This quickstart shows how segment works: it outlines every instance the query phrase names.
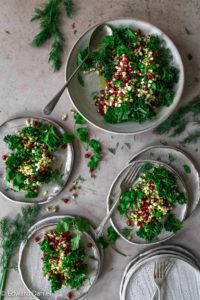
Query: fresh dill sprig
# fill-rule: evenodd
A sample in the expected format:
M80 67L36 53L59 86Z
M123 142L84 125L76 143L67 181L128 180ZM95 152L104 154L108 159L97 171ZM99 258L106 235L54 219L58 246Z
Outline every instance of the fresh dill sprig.
M28 230L35 222L41 207L37 204L33 204L35 205L22 207L21 214L18 214L14 220L6 217L0 220L0 235L2 252L1 259L1 267L0 290L0 299L2 300L4 297L4 291L8 272L10 268L10 264L11 258L15 251L22 241L26 239Z
M32 46L39 47L43 45L47 40L51 38L52 42L50 51L49 56L49 61L52 65L54 71L58 71L61 66L61 58L63 47L63 42L64 40L63 35L59 28L60 22L60 15L61 17L60 6L62 0L48 0L42 9L35 8L35 14L31 20L32 21L38 20L40 23L40 31L34 38L32 42ZM66 12L68 17L72 17L73 7L73 0L64 0L64 4Z
M200 114L200 95L198 95L192 100L187 104L181 107L175 112L164 122L156 128L154 129L154 133L161 135L170 133L171 130L173 130L172 134L169 136L175 136L181 134L185 129L189 121L186 117L190 112L194 118Z
M183 139L180 143L184 145L187 144L195 144L200 138L200 130L197 130L195 131L187 136L187 137Z
M72 0L64 0L64 5L66 13L68 17L72 17L73 12L74 8L74 5Z

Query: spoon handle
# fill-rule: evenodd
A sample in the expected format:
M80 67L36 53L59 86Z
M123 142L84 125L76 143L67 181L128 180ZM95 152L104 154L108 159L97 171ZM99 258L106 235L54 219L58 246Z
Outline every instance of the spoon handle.
M51 114L51 113L54 109L60 98L64 91L71 81L73 77L74 77L88 57L88 55L86 55L86 56L79 65L70 76L67 80L63 87L61 89L53 98L45 107L43 110L44 114L48 115Z

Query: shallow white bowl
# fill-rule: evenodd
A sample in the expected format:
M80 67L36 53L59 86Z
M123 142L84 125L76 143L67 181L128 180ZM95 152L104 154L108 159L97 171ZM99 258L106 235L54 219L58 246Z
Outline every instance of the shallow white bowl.
M106 123L102 117L97 111L91 95L99 90L99 76L93 73L81 76L83 77L85 83L84 87L81 86L76 75L69 85L68 90L69 95L72 102L75 107L79 112L88 122L101 129L110 133L127 134L138 134L154 128L164 121L174 110L180 99L182 94L184 83L184 70L182 60L176 47L169 37L156 27L147 22L135 19L116 19L103 22L117 28L122 27L131 27L135 29L141 29L146 34L154 34L165 40L166 45L165 46L171 50L173 57L173 64L179 71L179 79L174 88L175 93L173 103L168 107L162 107L154 118L151 120L141 124L132 121L116 124L112 124ZM95 27L101 24L97 24L86 31L73 46L69 55L66 67L66 78L69 78L76 66L78 52L88 46L89 39Z

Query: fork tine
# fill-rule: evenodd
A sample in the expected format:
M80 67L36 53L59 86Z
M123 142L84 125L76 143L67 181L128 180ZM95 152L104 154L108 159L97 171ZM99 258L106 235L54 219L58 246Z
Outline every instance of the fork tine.
M131 185L132 181L132 180L137 172L138 171L138 167L136 165L134 168L129 171L131 172L128 172L128 173L124 181L125 181L127 185Z
M128 182L129 180L130 175L134 172L135 168L135 165L132 165L126 175L123 180L124 182Z
M139 168L138 166L135 170L135 172L133 172L130 176L129 180L129 184L132 185L134 181L135 177L136 179L138 172Z

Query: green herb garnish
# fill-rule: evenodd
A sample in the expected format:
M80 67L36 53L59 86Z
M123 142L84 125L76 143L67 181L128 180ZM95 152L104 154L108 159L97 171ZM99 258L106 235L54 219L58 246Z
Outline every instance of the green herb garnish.
M179 135L184 131L186 127L189 122L188 114L190 113L191 114L193 118L199 116L200 112L200 96L198 95L192 100L187 104L181 107L174 113L164 122L156 128L154 129L154 133L159 134L168 134L171 132L170 136L175 136ZM187 144L187 141L190 142L190 140L186 140ZM185 143L185 141L182 142Z
M77 112L75 112L74 115L75 124L82 124L80 125L85 124L86 124L86 120Z
M43 45L48 39L52 40L49 56L49 61L52 65L54 71L58 71L61 66L61 57L63 49L63 44L64 38L62 33L60 29L61 18L60 5L62 1L60 0L48 0L42 9L35 8L35 14L31 20L32 21L36 20L40 22L40 32L33 38L32 45L35 47L39 47ZM73 11L73 0L64 0L64 5L67 16L71 18Z
M191 170L190 166L189 166L185 164L184 166L183 164L184 171L188 174L192 173L191 172Z
M169 231L174 232L174 233L182 228L182 222L179 221L181 220L178 220L172 213L170 214L169 215L166 221L165 222L164 226L165 230Z
M14 220L6 217L0 220L0 235L2 251L1 258L1 268L0 291L0 295L1 295L0 299L3 299L5 294L5 287L8 274L10 267L10 263L12 255L13 255L22 241L26 239L28 230L35 222L37 217L40 210L40 206L36 204L35 205L22 207L21 214L18 214Z
M188 53L187 56L188 60L192 60L193 57L191 53Z

